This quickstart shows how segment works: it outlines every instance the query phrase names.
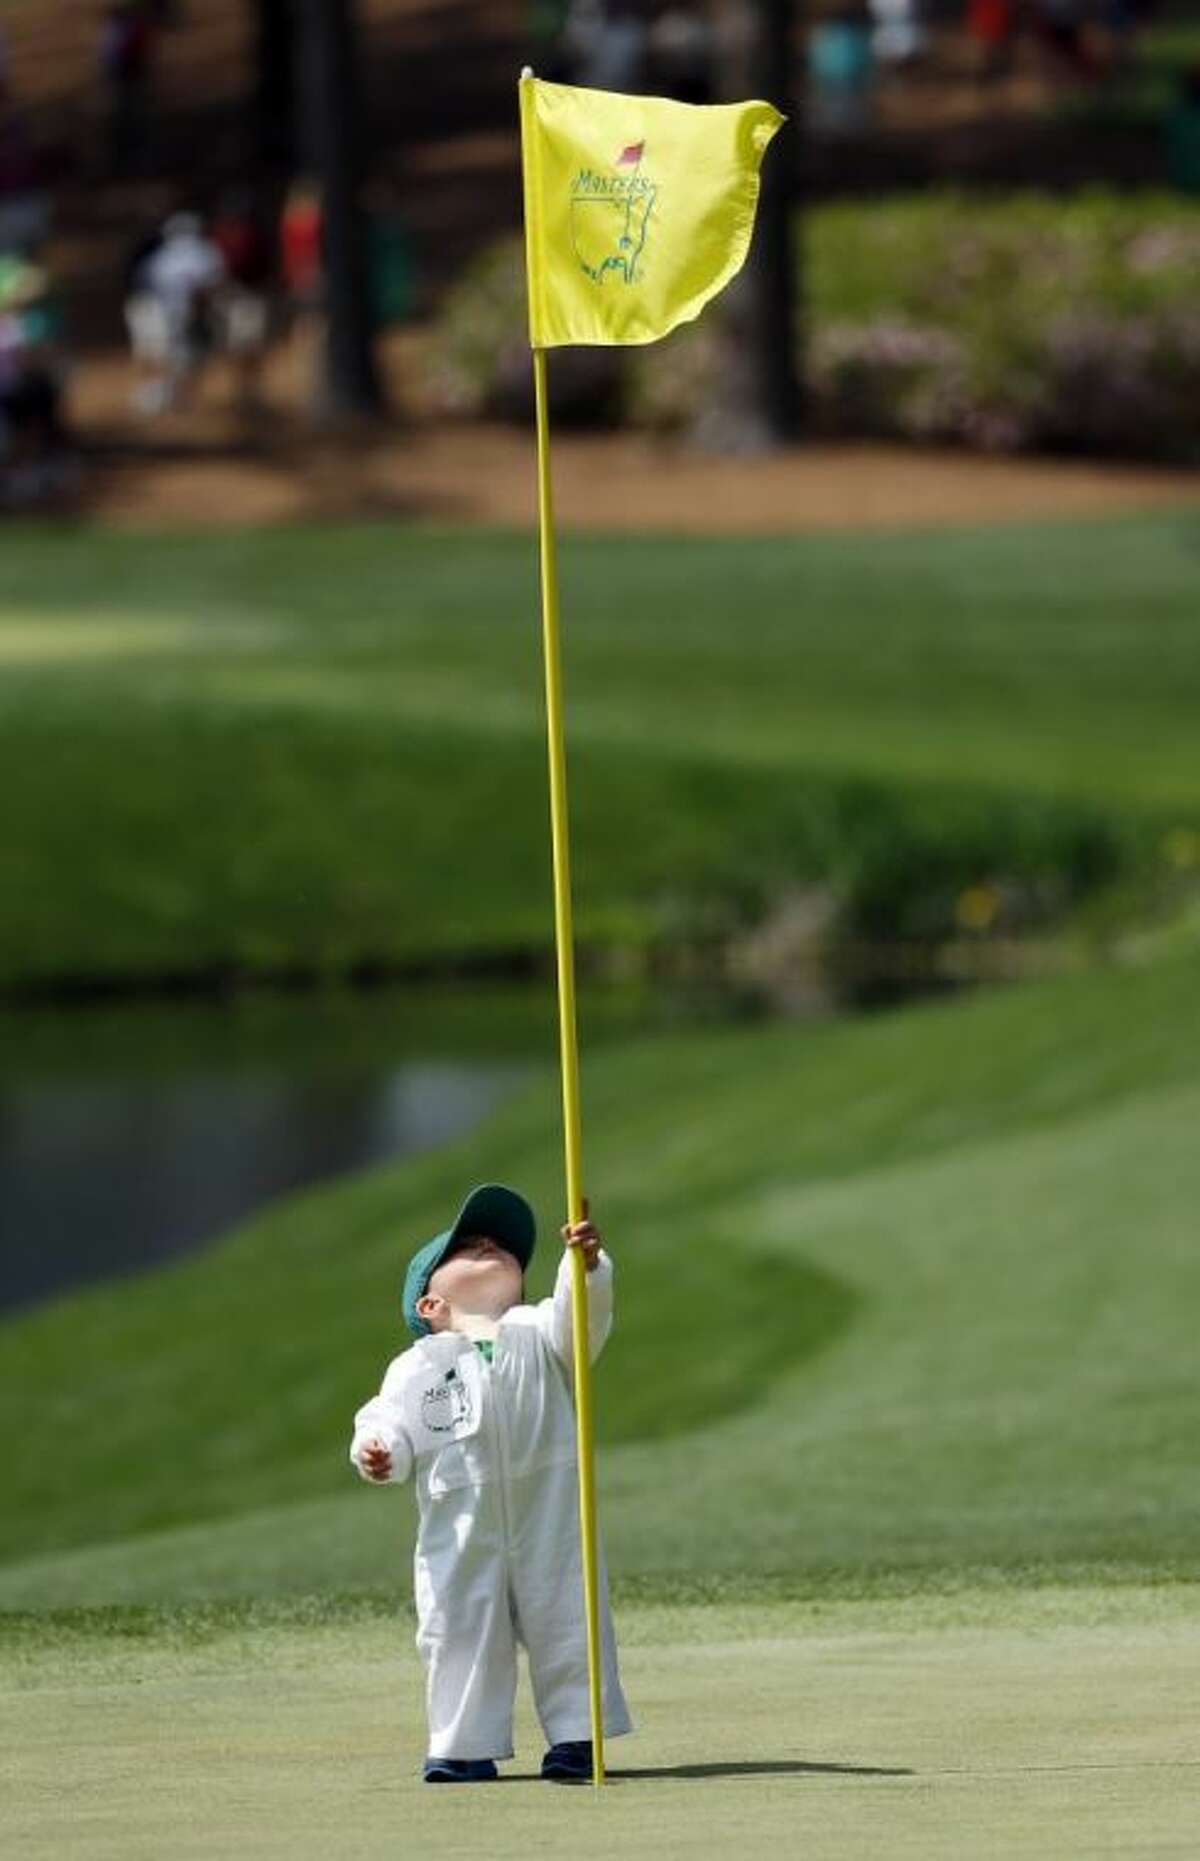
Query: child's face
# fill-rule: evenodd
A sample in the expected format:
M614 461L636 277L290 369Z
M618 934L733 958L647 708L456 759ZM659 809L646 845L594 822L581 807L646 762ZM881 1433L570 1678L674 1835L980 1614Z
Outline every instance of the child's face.
M522 1271L514 1255L492 1238L483 1236L462 1238L430 1277L425 1295L417 1303L416 1310L437 1331L450 1327L454 1311L497 1318L521 1300Z

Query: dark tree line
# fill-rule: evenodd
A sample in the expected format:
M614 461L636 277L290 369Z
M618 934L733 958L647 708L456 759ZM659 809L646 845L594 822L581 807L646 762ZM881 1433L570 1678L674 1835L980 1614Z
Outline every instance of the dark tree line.
M757 97L774 103L787 119L766 152L761 174L759 206L753 242L745 268L729 289L722 307L725 329L721 367L698 427L700 442L720 451L753 452L786 442L800 431L802 411L797 358L799 342L796 307L799 289L799 257L795 229L801 170L799 104L793 88L802 0L720 0L716 11L720 94L730 101Z
M360 49L356 0L253 0L256 17L254 99L259 158L269 167L308 172L319 182L323 201L327 329L323 370L316 397L319 413L329 418L370 415L382 410L382 394L374 361L366 226L361 202L368 152L364 147Z
M295 78L293 0L252 0L255 19L254 79L254 110L259 158L267 167L291 167L296 158L296 82Z

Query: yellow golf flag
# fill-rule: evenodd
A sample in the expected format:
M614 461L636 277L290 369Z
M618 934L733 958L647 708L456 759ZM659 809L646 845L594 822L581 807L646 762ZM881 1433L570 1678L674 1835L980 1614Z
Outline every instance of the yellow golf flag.
M752 235L763 153L784 119L768 102L707 106L554 84L525 75L520 90L530 338L534 350L570 344L637 344L657 340L696 315L742 267Z
M582 1154L558 586L551 489L546 349L571 344L634 344L654 341L695 316L742 266L752 234L763 152L784 119L766 102L702 106L540 82L527 71L521 77L520 96L529 310L537 425L538 507L567 1211L572 1224L584 1218ZM583 1257L575 1247L572 1264L572 1324L581 1543L594 1784L605 1782L597 1532L587 1286Z

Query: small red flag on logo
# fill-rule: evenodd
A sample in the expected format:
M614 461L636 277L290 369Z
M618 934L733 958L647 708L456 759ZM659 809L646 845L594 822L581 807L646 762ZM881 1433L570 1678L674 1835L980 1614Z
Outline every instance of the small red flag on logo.
M617 165L639 165L645 147L644 140L635 144L627 145L623 150L618 158Z

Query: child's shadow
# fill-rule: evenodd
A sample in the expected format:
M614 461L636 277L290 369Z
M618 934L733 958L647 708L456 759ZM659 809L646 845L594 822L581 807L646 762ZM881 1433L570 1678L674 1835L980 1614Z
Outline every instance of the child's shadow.
M667 1778L698 1778L802 1774L841 1774L855 1776L912 1776L914 1772L905 1768L890 1768L785 1760L762 1760L764 1761L683 1764L650 1768L633 1768L608 1771L605 1775L615 1781Z

